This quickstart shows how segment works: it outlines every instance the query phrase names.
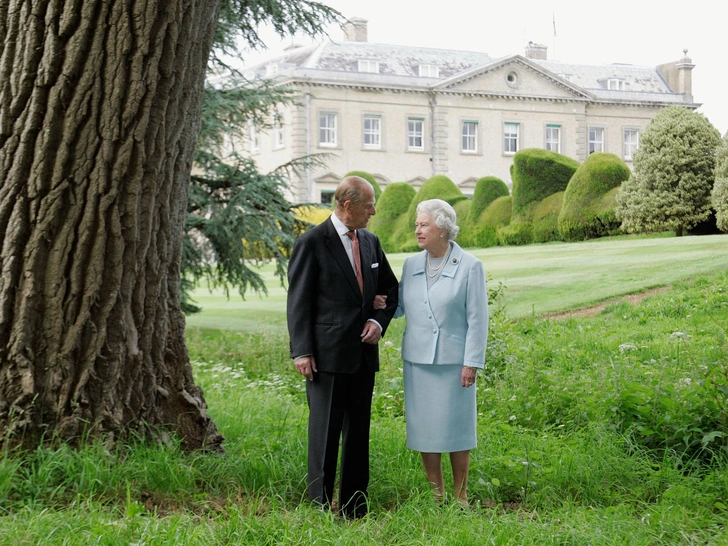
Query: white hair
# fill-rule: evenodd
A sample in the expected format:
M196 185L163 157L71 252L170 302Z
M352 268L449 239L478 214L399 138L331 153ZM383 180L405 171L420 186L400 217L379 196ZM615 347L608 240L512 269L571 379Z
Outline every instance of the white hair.
M430 214L433 218L436 226L446 232L448 241L454 240L458 233L460 228L456 225L457 217L455 212L450 204L443 200L439 199L431 199L420 202L417 206L416 212Z

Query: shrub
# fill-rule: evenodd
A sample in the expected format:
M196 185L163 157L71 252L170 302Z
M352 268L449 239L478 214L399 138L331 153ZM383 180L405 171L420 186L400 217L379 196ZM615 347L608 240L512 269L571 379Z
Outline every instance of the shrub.
M369 229L373 232L380 238L384 250L389 252L396 251L392 243L392 239L397 225L397 221L400 217L405 216L409 208L410 204L416 193L415 189L410 184L403 182L397 182L388 184L376 204L377 214L370 219Z
M564 240L571 241L582 240L604 236L619 230L620 223L614 213L616 189L631 175L630 170L623 160L611 153L593 153L588 157L571 178L566 189L561 210L558 219L558 228Z
M551 195L565 190L571 177L575 173L579 166L577 161L558 153L542 149L528 148L520 151L515 154L511 171L513 183L513 205L512 216L514 220L530 222L532 218L528 216L528 205L542 200Z
M332 209L325 206L306 205L302 206L298 206L293 209L294 217L299 221L305 223L307 228L309 225L314 226L319 224L328 219L332 213Z
M372 184L374 191L375 195L375 199L377 203L382 193L381 187L370 173L363 171L352 171L344 175L344 177L353 176L357 176L363 178Z
M634 156L633 174L622 185L616 197L617 201L615 211L622 224L622 229L630 233L672 230L679 236L709 218L711 214L711 192L715 181L716 152L721 143L720 134L704 115L681 106L671 106L661 110L646 127L640 138L639 147Z
M503 196L505 197L500 197L493 201L483 212L477 224L490 226L496 228L507 225L511 222L512 204L512 196Z
M511 245L525 245L533 243L533 224L526 222L517 222L496 229L499 243L504 246Z
M546 242L560 240L560 236L558 228L558 219L564 196L564 192L559 192L546 198L538 203L533 210L533 242Z
M470 224L477 224L481 215L490 204L499 197L509 196L509 191L507 185L499 178L492 176L488 176L479 179L476 184L469 217Z

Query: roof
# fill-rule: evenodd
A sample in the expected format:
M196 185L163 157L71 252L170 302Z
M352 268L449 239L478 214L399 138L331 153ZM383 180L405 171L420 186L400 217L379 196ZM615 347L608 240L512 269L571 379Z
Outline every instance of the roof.
M405 85L409 87L433 88L445 82L503 62L519 59L540 67L542 71L561 81L566 80L572 87L586 90L588 95L604 100L655 100L671 102L684 102L683 96L675 94L661 76L658 68L623 64L587 65L537 59L527 59L519 55L511 55L497 59L485 53L476 52L361 42L341 42L327 41L317 45L290 49L281 55L251 68L259 77L264 76L266 65L277 65L277 73L291 77L303 76L309 79L341 83L385 85ZM379 73L358 72L358 60L377 61ZM420 65L434 65L438 67L437 77L419 77ZM607 89L607 82L610 78L622 81L620 90Z

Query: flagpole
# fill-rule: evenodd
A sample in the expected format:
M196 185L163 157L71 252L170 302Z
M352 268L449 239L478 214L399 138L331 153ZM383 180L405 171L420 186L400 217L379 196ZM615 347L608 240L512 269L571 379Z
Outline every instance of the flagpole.
M552 12L553 32L553 60L557 60L556 49L556 35L557 35L556 31L555 16L555 12Z

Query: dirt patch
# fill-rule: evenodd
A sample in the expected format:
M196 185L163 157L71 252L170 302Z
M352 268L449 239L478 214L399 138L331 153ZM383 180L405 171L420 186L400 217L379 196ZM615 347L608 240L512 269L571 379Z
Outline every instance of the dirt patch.
M618 302L625 301L636 304L649 297L669 291L671 287L667 286L652 289L642 292L611 299L594 306L578 309L555 313L541 315L545 318L552 319L561 319L577 317L591 316L600 312L608 306Z

